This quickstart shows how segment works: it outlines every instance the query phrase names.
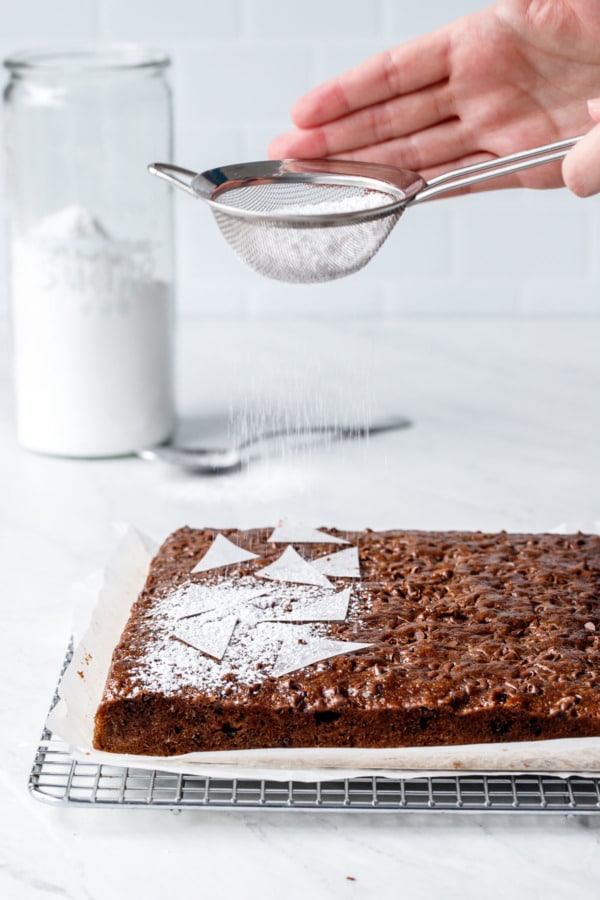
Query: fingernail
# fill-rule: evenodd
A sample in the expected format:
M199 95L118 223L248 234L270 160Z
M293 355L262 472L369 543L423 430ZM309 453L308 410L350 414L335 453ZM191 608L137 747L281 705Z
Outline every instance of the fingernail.
M587 105L589 112L593 115L600 115L600 98L592 98L587 101Z

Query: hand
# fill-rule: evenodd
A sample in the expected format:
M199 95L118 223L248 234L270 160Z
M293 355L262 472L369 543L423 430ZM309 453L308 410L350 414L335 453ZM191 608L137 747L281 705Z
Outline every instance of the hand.
M562 174L566 186L577 195L581 197L586 197L600 192L600 124L595 126L588 135L570 151L565 158L562 165ZM588 108L590 116L596 123L600 123L600 99L588 100Z
M427 179L451 168L491 158L587 132L591 126L586 100L600 94L600 3L596 0L500 0L493 6L459 20L435 32L381 54L311 91L294 106L292 117L297 129L274 140L268 152L272 158L331 157L379 162L418 171ZM522 186L540 188L562 186L560 162L525 171L473 188ZM565 170L568 178L591 145L583 142L573 150Z

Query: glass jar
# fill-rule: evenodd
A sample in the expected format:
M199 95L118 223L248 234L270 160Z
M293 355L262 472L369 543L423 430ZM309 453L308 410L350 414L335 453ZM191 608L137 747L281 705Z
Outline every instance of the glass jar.
M128 45L27 52L4 61L11 78L4 93L10 287L18 441L29 450L64 456L92 457L122 455L167 440L174 426L172 359L173 241L171 192L148 176L146 166L154 160L172 157L172 103L166 75L169 59L164 54Z

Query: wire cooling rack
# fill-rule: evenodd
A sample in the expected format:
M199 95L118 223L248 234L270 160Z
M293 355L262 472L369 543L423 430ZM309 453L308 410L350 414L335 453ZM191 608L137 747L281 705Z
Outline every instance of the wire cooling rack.
M462 773L457 775L405 778L364 777L313 782L229 779L102 765L75 760L64 743L44 728L29 777L29 789L35 798L50 803L82 807L143 808L234 810L372 811L391 812L488 812L578 814L600 813L600 779L579 774L562 777L542 773L525 775L508 773L488 775ZM63 673L73 654L70 645L63 666ZM55 691L53 706L59 697Z
M427 812L595 813L600 812L600 779L575 775L565 778L541 774L522 775L500 774L399 778L365 777L349 779L335 779L314 783L237 779L230 780L93 764L73 760L62 742L45 729L29 778L29 787L35 798L52 803L80 806L185 809L273 810Z

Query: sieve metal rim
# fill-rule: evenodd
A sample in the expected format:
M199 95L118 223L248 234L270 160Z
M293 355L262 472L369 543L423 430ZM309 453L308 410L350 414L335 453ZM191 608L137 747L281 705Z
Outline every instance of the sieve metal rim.
M390 180L374 177L374 172L380 175L386 167L335 160L280 160L240 164L212 169L195 176L190 184L191 193L204 200L215 214L225 215L254 224L268 223L273 227L300 228L339 227L379 220L392 215L400 215L407 203L424 185L423 179L410 173L407 179L403 170L390 170L393 176ZM219 201L219 196L235 189L279 183L296 184L316 184L336 186L352 186L381 193L397 199L368 209L314 214L266 212L230 206Z
M327 227L344 226L376 220L402 211L406 203L406 198L402 197L390 202L360 210L305 214L288 212L250 210L220 202L220 196L234 190L266 184L297 184L301 182L337 186L354 186L376 191L389 197L393 196L389 187L375 182L367 184L349 178L333 180L329 178L318 179L314 178L306 179L286 176L271 180L249 179L241 183L235 183L217 188L207 202L213 211L250 222L258 223L267 221L274 226L278 224L288 227Z

